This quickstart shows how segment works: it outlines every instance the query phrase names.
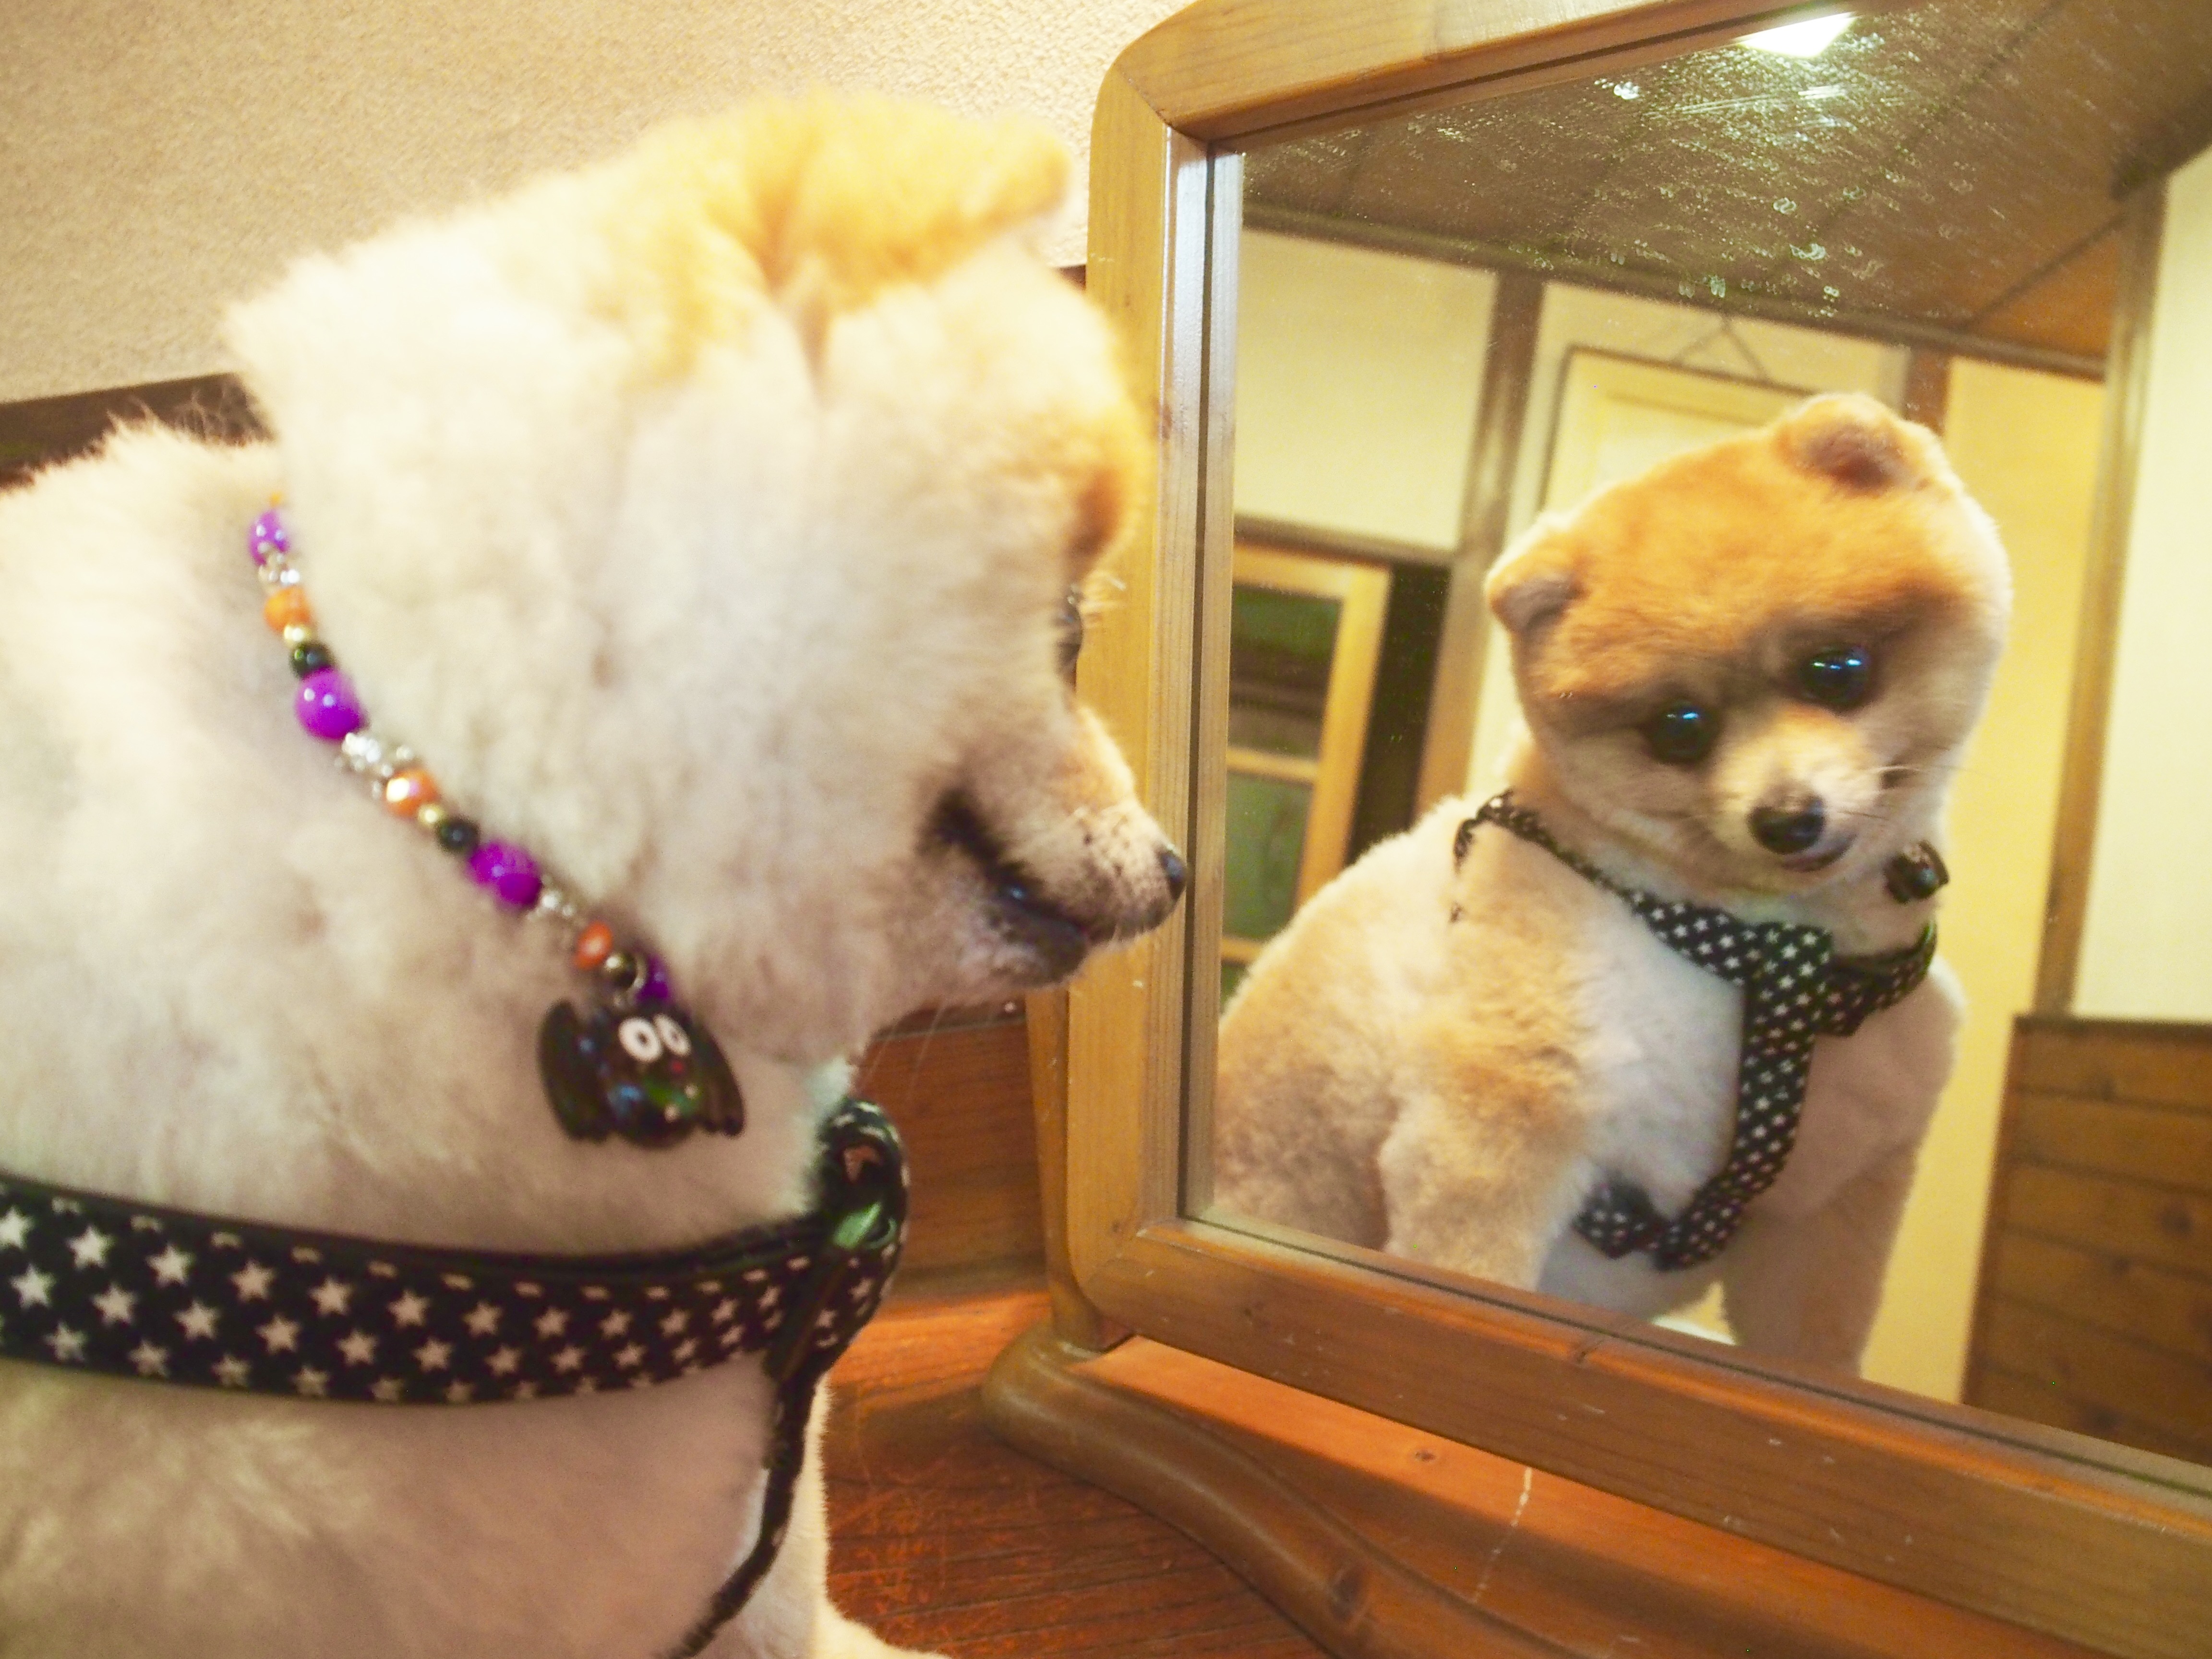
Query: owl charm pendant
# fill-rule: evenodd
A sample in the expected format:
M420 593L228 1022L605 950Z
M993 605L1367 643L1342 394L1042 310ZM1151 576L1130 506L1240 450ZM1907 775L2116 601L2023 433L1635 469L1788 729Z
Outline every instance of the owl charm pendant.
M568 1135L599 1142L615 1135L642 1148L670 1147L697 1130L734 1136L744 1127L744 1102L738 1085L711 1033L673 1001L608 1003L583 1016L567 1000L553 1005L541 1025L538 1051L541 1074L553 1110Z

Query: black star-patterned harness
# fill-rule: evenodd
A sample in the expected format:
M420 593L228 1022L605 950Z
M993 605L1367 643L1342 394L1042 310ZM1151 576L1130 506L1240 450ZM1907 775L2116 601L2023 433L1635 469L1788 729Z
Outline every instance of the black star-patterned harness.
M414 1247L220 1218L0 1176L0 1357L122 1376L319 1401L450 1405L525 1401L653 1386L744 1355L758 1354L776 1389L759 1536L675 1655L695 1655L741 1607L773 1561L787 1522L815 1387L876 1310L899 1255L906 1216L905 1158L890 1121L868 1103L848 1099L823 1125L817 1206L805 1216L673 1252L569 1257Z
M1850 1036L1872 1013L1896 1004L1922 982L1934 958L1937 930L1929 924L1913 945L1875 957L1838 958L1826 929L1786 923L1748 923L1717 908L1656 898L1622 884L1554 839L1532 811L1514 803L1509 791L1489 800L1456 833L1454 859L1463 860L1478 824L1492 823L1552 854L1585 878L1623 900L1662 943L1698 966L1743 988L1744 997L1734 1132L1728 1159L1672 1222L1659 1214L1647 1193L1632 1182L1610 1176L1589 1195L1574 1220L1576 1231L1609 1259L1645 1250L1662 1270L1684 1269L1711 1260L1733 1238L1748 1204L1778 1179L1796 1139L1815 1036ZM1945 875L1934 849L1922 846L1904 855L1889 876L1890 892L1901 902L1928 897Z

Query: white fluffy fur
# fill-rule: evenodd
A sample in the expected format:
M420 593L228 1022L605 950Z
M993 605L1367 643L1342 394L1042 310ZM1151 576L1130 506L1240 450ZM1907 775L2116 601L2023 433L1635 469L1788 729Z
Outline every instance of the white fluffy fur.
M958 789L1035 886L1097 937L1151 925L1173 900L1158 836L1106 738L1073 707L1054 671L1054 610L1082 567L1085 478L1066 463L1066 434L1128 419L1105 329L1077 294L1002 235L830 318L764 291L745 321L672 378L594 295L610 277L605 226L631 181L617 168L548 182L495 207L308 263L234 318L230 335L276 441L237 450L137 430L0 501L0 1169L153 1200L398 1239L578 1252L672 1245L794 1212L828 1079L808 1075L919 1002L1006 994L1047 975L992 915L988 872L930 832L938 802ZM449 1410L289 1404L0 1365L0 1646L12 1659L227 1656L654 1656L671 1646L752 1538L766 1384L748 1362L631 1395ZM279 487L319 623L382 730L422 753L457 806L532 848L621 932L650 939L729 1053L750 1108L746 1133L653 1152L566 1139L539 1091L533 1040L546 1006L578 989L553 931L495 911L427 837L386 817L293 722L285 652L261 623L244 532ZM823 1601L822 1510L811 1462L793 1534L750 1607L714 1651L780 1658L889 1652Z

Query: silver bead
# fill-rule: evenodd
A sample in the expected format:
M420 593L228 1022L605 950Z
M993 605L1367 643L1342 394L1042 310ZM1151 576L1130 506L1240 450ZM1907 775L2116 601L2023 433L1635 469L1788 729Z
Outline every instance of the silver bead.
M358 774L373 775L384 764L385 752L382 742L364 728L345 735L340 744L341 757L346 765Z

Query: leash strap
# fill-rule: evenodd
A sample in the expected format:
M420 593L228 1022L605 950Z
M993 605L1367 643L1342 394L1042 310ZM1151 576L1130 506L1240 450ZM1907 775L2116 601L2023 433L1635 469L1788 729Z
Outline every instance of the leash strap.
M416 1247L203 1215L0 1175L0 1358L112 1376L299 1399L404 1406L511 1401L649 1387L748 1354L758 1354L776 1387L760 1535L678 1654L695 1654L743 1602L772 1562L787 1527L814 1388L877 1309L900 1253L907 1212L905 1157L894 1128L874 1105L848 1098L821 1127L817 1203L805 1216L671 1252L567 1256Z
M1534 812L1515 803L1509 791L1486 802L1459 828L1455 858L1462 860L1478 825L1492 823L1547 851L1589 881L1623 900L1663 945L1744 991L1734 1131L1728 1160L1672 1221L1661 1215L1639 1185L1617 1177L1606 1178L1587 1200L1573 1223L1577 1231L1609 1259L1645 1250L1662 1270L1678 1270L1708 1261L1733 1238L1748 1204L1778 1178L1796 1138L1815 1036L1850 1036L1873 1013L1898 1003L1923 980L1936 954L1936 928L1929 924L1913 945L1875 957L1838 958L1826 930L1791 923L1747 923L1719 908L1656 897L1620 884L1553 837Z

